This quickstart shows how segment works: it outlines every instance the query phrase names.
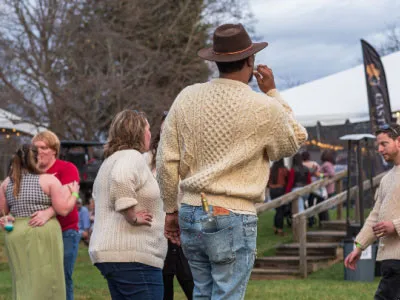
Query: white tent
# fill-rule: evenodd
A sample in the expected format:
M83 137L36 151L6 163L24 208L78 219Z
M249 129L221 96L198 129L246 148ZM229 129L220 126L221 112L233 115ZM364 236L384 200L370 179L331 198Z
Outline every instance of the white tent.
M282 95L292 108L297 118L303 126L315 126L318 120L323 125L331 125L344 124L347 118L352 122L357 122L369 120L369 113L367 93L364 70L363 64L358 66L293 88L282 91ZM400 84L397 82L400 78L400 51L382 58L386 75L392 111L400 110Z
M32 136L41 131L47 130L45 129L47 128L40 126L36 126L33 124L26 122L20 117L5 110L1 109L0 110L0 130L6 129L10 130L14 130L15 132L19 132L27 134Z

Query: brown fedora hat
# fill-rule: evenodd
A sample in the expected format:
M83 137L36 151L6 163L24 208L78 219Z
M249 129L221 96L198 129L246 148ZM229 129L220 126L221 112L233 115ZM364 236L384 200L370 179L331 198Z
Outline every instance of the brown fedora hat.
M242 24L225 24L216 28L213 37L213 47L205 48L201 49L197 52L198 56L206 60L218 62L231 62L244 59L258 52L266 47L269 44L265 42L257 43L253 43Z

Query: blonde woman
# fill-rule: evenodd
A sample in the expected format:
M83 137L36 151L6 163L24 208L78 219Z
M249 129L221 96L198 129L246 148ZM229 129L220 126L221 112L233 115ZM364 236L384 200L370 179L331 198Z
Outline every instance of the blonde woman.
M96 210L94 225L89 247L89 253L92 261L100 271L107 281L112 299L146 299L159 300L163 299L163 285L162 270L167 248L167 242L163 235L165 214L164 214L158 185L142 154L149 150L151 137L150 127L144 114L140 112L131 110L124 110L115 116L110 128L104 154L105 159L101 166L94 183L93 194Z
M71 211L75 204L79 185L75 182L63 187L60 182L55 176L41 173L36 167L37 161L35 153L31 149L29 145L23 145L13 156L9 175L0 186L0 212L7 214L11 213L12 217L8 216L0 219L0 226L4 227L5 218L14 221L14 229L5 234L6 249L13 281L13 299L23 300L28 299L66 299L66 293L63 266L63 246L61 228L58 222L54 217L39 227L29 223L36 212L52 207L57 214L65 216Z

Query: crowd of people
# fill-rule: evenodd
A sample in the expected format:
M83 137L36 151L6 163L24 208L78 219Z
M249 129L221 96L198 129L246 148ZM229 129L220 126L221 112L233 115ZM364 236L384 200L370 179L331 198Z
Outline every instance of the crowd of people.
M334 175L334 157L331 152L323 152L320 165L311 161L308 152L298 153L307 138L307 131L294 117L291 109L276 89L272 70L265 65L255 66L255 54L266 47L268 43L253 43L242 24L224 24L215 29L212 47L199 50L198 55L202 58L216 63L221 76L208 82L186 87L177 97L169 111L163 115L160 136L151 143L150 125L144 113L136 110L126 109L118 113L112 120L104 150L104 157L93 186L93 199L88 210L79 200L79 173L73 164L58 159L60 141L52 131L45 131L34 136L30 145L23 145L13 156L9 174L0 187L0 225L4 228L7 221L13 221L13 229L6 232L6 250L12 275L14 299L74 299L72 276L80 239L89 244L88 251L92 262L106 280L112 299L173 299L173 279L176 275L188 299L243 299L256 256L257 218L255 203L264 201L267 183L273 199L291 191L301 188L322 176L330 177ZM309 197L299 197L298 212L335 194L334 185L328 185L325 191L313 191ZM285 207L277 208L274 225L276 234L283 235ZM358 241L362 250L372 239L371 231L363 230ZM261 92L255 92L247 84L255 76ZM291 169L286 169L282 158L294 156ZM347 262L352 267L357 260L361 250L357 250ZM387 234L387 227L373 228L378 233ZM327 215L320 215L319 220L328 219ZM270 171L270 160L275 162Z
M321 165L314 161L310 160L310 153L305 150L293 155L291 166L289 170L285 165L284 159L274 162L271 168L270 177L268 183L269 195L271 200L277 199L287 193L298 190L313 182L322 178L332 178L335 174L335 152L332 150L323 150L321 157ZM282 205L276 209L274 220L274 233L281 236L285 235L283 230L285 217L289 226L291 226L291 217L292 213L302 212L307 208L320 203L325 200L335 195L335 187L334 183L330 183L325 187L321 187L311 192L310 194L301 196L297 199L297 212L292 212L291 204ZM321 221L325 221L329 220L329 213L325 211L319 214L319 225L321 228ZM315 223L314 218L310 218L308 224L311 228Z

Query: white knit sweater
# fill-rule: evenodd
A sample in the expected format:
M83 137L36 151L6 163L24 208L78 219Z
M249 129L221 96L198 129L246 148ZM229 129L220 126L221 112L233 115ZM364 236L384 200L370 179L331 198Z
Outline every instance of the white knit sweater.
M356 238L356 242L360 243L364 249L377 239L373 232L372 227L379 222L384 221L389 221L393 222L395 229L395 233L384 237L380 238L378 251L377 260L382 260L393 259L400 260L400 191L400 166L394 166L382 179L379 187L375 194L376 201L373 209L366 220L364 225L361 231Z
M294 119L291 108L281 98L277 90L271 90L268 95L255 92L247 85L238 81L218 78L206 83L192 85L184 89L176 98L167 116L157 155L157 174L165 211L170 212L177 210L177 199L179 179L183 196L182 203L197 206L201 206L200 193L205 191L210 204L237 211L255 213L254 203L263 201L266 186L269 176L269 160L275 160L295 154L307 138L306 130Z
M115 153L106 159L103 163L94 182L93 193L95 204L95 217L93 233L90 240L89 253L93 263L112 262L138 262L159 268L163 267L167 249L167 242L163 235L165 213L163 212L158 185L142 154L135 150L123 150ZM153 214L152 226L134 226L129 224L120 211L134 206L136 211L146 209Z

